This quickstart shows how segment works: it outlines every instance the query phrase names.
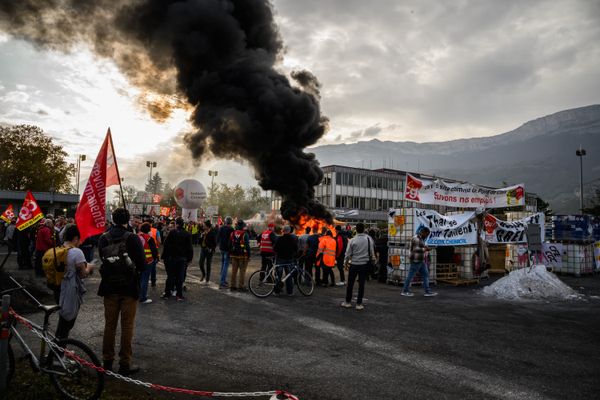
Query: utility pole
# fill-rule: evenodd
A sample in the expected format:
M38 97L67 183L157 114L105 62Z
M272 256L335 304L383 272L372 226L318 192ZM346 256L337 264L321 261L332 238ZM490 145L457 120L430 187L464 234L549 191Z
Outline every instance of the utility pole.
M77 176L76 189L76 193L79 194L80 174L81 162L85 161L86 159L86 155L78 155L77 164Z
M584 203L583 196L584 198L583 187L583 171L582 162L583 158L586 154L585 148L584 150L581 145L580 143L580 148L576 151L576 155L579 157L580 161L580 212L582 216L584 213Z

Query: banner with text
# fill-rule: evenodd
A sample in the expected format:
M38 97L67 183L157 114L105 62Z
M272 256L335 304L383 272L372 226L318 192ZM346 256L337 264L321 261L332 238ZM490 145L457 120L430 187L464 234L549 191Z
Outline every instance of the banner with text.
M419 209L414 208L414 224L415 234L422 227L428 227L431 232L426 241L426 245L439 246L449 246L477 244L477 227L475 221L475 212L466 212L458 214L445 216L432 210Z
M491 189L467 183L449 183L439 179L433 180L419 179L407 173L405 182L404 199L425 204L449 206L461 208L500 208L516 206L521 206L525 204L525 193L524 184L521 184L499 189Z
M594 251L595 265L596 271L600 271L600 241L598 242L596 242L594 246Z
M544 213L538 213L528 217L524 218L520 220L507 222L508 221L503 221L490 214L485 215L484 226L485 228L483 232L484 238L488 243L527 243L526 229L529 224L539 224L541 229L541 240L543 243L545 230Z
M13 218L14 218L14 214L13 205L11 204L9 204L4 212L0 217L3 220L7 223L10 223Z

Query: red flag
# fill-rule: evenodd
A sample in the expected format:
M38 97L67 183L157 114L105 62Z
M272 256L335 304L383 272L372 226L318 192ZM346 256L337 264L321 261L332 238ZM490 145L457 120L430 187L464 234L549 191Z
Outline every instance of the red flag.
M12 219L14 216L13 205L11 204L9 204L4 212L0 217L0 219L4 220L5 222L10 223Z
M219 214L218 219L218 225L223 225L223 220L221 216Z
M22 206L20 210L16 225L16 228L20 231L29 227L44 217L44 216L38 204L31 191L28 191L25 198Z
M115 154L112 142L112 137L111 132L109 127L107 133L104 145L107 146L106 167L106 187L109 187L113 185L119 185L120 182L117 163Z
M157 203L156 204L160 203L160 202L162 198L162 196L158 194L153 194L152 199L153 203Z
M106 187L119 183L117 166L112 145L111 133L109 129L95 162L75 215L75 220L80 232L80 239L82 242L88 237L104 233L106 222Z
M170 208L168 207L161 207L160 210L160 215L163 216L168 217L170 212Z

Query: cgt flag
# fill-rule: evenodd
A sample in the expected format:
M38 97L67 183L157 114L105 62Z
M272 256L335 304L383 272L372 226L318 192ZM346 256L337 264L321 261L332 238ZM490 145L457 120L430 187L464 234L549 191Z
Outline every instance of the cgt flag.
M5 222L10 223L12 219L14 216L13 205L11 204L9 204L4 212L0 217L0 219L4 220Z
M20 210L18 218L16 224L16 228L21 231L29 227L37 222L44 217L44 216L38 204L31 191L28 191L25 198L22 206Z
M82 242L87 238L96 235L104 233L106 222L106 188L120 183L116 158L112 144L111 132L109 127L103 144L99 152L95 162L75 215L75 220L80 232L80 239Z

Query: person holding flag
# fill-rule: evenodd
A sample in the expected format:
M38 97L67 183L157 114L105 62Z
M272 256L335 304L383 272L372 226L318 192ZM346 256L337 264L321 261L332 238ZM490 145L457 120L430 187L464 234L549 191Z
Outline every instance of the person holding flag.
M16 222L18 249L18 264L20 268L27 269L31 269L31 256L29 248L29 235L32 228L31 227L41 220L44 216L36 200L31 191L28 191L25 198L22 206L19 212L18 218ZM43 253L39 258L39 270L37 264L38 262L36 257L36 274L39 276L44 276L43 270L41 268L41 259Z

